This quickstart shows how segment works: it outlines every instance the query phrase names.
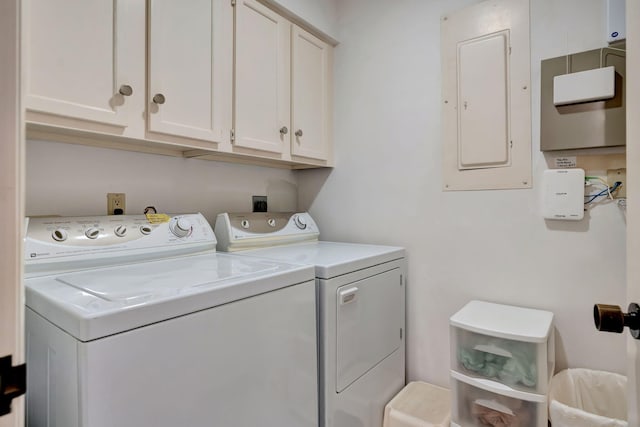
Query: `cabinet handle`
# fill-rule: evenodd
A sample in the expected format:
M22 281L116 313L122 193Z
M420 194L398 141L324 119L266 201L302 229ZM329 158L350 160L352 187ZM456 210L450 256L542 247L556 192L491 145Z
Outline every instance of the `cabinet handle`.
M157 93L159 94L154 95L152 99L152 101L156 104L164 104L166 100L165 96L163 94Z
M124 96L130 96L133 94L133 90L131 86L129 85L122 85L119 89L119 94L120 94Z
M303 135L303 131L300 129L299 129L295 132L295 136L300 137L304 136Z
M288 132L288 128L286 126L282 126L284 127L280 128L280 132L282 135L286 135Z

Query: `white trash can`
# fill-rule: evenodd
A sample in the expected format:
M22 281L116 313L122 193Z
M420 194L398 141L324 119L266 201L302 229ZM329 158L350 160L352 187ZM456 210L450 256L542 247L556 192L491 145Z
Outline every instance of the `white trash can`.
M552 378L549 388L549 415L552 427L628 427L627 419L626 390L627 377L614 373L584 369L568 369L558 373Z
M451 416L451 403L450 390L424 382L416 381L406 385L385 407L383 427L449 427Z

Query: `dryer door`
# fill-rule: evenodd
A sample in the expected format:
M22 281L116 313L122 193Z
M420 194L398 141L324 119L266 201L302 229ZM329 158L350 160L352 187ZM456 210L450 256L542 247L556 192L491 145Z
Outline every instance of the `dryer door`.
M402 343L401 330L403 322L403 288L401 284L400 269L396 268L337 288L337 326L336 343L337 349L336 392L341 392L373 367L400 347Z

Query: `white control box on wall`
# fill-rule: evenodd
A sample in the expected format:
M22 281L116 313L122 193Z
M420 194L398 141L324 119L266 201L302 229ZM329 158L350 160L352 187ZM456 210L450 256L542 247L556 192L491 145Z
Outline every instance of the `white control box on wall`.
M626 13L625 15L626 0L606 0L606 9L607 23L606 27L607 31L606 38L609 43L626 39L626 25L625 21Z
M582 220L584 216L584 201L585 173L583 169L574 168L576 169L558 169L546 170L543 175L542 190L542 214L545 219L560 220Z

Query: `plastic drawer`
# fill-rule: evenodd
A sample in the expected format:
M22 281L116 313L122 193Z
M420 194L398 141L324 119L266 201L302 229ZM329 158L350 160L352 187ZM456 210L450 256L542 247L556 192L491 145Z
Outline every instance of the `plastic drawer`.
M491 381L475 379L451 370L452 402L452 425L457 425L463 427L484 427L488 425L512 425L520 427L547 427L548 422L547 415L547 400L546 395L542 395L518 391Z
M488 379L507 385L511 388L529 393L546 394L555 366L554 332L551 313L543 311L476 301L472 301L451 318L450 334L451 352L451 368L469 377L480 379Z

